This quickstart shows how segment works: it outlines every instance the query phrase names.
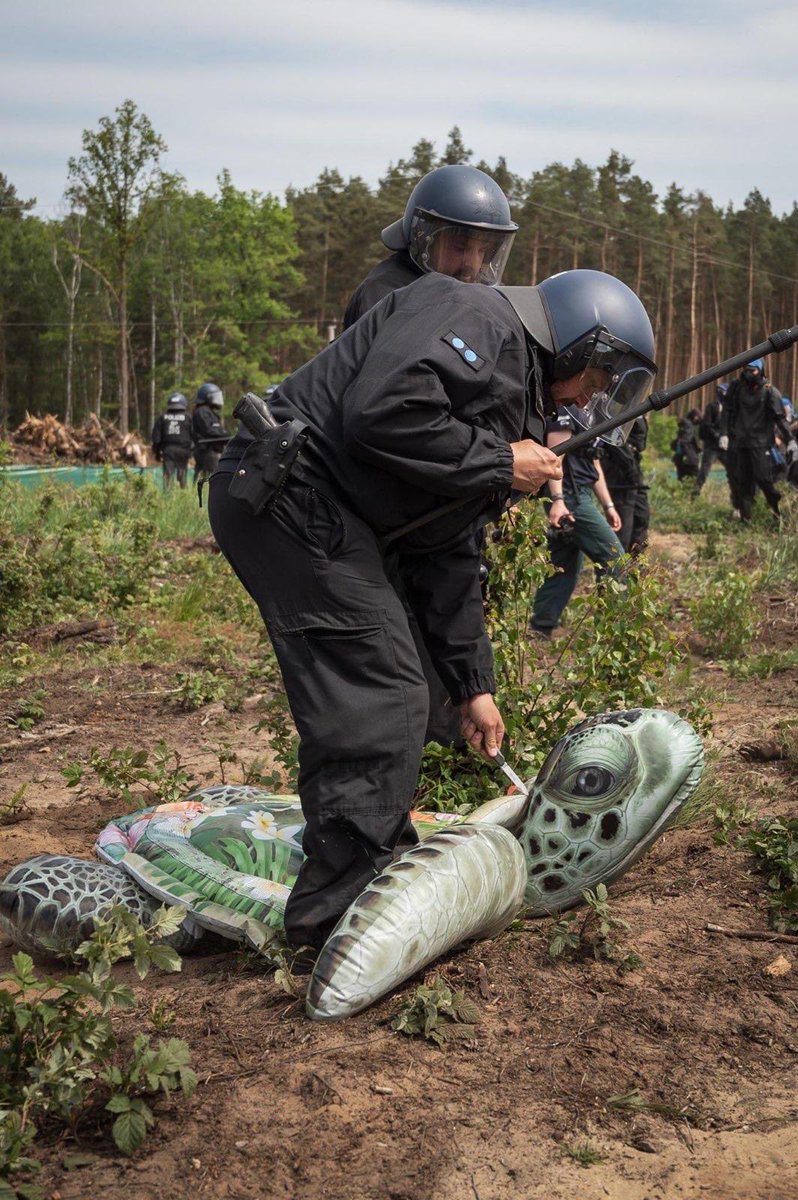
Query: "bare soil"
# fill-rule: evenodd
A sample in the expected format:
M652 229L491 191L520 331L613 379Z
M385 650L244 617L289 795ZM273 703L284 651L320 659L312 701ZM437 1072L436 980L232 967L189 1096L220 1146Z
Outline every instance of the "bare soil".
M439 1048L390 1031L397 995L344 1024L314 1025L252 957L217 944L184 961L181 975L152 975L140 985L127 965L117 968L139 995L138 1008L117 1018L126 1035L152 1030L150 1008L159 1002L176 1014L168 1034L187 1039L201 1081L191 1100L156 1100L157 1124L139 1158L126 1161L90 1122L76 1136L41 1144L41 1186L51 1200L240 1200L267 1197L277 1200L544 1200L796 1200L798 1194L798 946L711 936L704 925L767 930L764 882L744 851L715 844L710 820L666 833L644 860L611 890L612 903L631 928L623 943L642 957L642 967L625 975L609 962L555 962L547 956L546 922L535 921L482 945L454 953L427 974L441 974L476 1000L482 1014L477 1042ZM80 647L69 647L45 684L47 717L28 738L9 729L0 733L0 799L26 783L30 815L0 830L0 874L32 853L61 851L90 857L95 833L116 813L93 784L68 790L59 770L65 761L86 758L93 747L148 746L163 736L199 779L220 777L213 749L222 740L250 748L243 757L268 754L265 734L252 735L253 713L208 708L180 714L164 698L173 676L156 666L89 666ZM798 707L798 671L740 685L704 658L699 666L716 690L715 729L710 743L719 798L746 799L756 813L796 813L796 787L789 763L748 763L737 753L740 743L770 734L778 719ZM792 602L770 604L758 649L796 635L798 621ZM569 1154L588 1143L603 1159L585 1169ZM608 1103L634 1089L647 1107L637 1111ZM781 978L762 973L781 952L792 966ZM680 555L683 541L659 538L656 553ZM64 1158L79 1150L87 1163L67 1171ZM0 971L8 967L12 948L0 945ZM0 714L19 697L0 693Z

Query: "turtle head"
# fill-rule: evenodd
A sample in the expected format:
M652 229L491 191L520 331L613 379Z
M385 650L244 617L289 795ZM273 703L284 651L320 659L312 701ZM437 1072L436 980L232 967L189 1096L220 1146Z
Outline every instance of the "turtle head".
M594 716L579 723L556 744L544 762L530 790L530 800L518 835L526 856L528 872L527 902L536 914L566 909L580 902L584 890L617 878L632 866L664 830L698 785L703 763L703 747L699 737L688 723L669 711L640 709Z

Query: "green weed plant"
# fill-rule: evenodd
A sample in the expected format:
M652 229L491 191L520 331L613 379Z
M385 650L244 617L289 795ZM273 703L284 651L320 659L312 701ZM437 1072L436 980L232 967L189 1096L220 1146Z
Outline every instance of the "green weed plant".
M444 979L437 977L428 985L419 986L411 996L401 1004L391 1023L392 1029L407 1036L423 1037L441 1047L450 1040L473 1040L476 1036L476 1025L480 1018L478 1007L461 990L453 991Z
M82 1120L113 1117L111 1133L118 1149L127 1156L136 1153L156 1119L145 1097L179 1090L188 1097L197 1085L186 1043L174 1038L154 1044L143 1033L136 1036L131 1046L120 1042L113 1019L117 1011L134 1007L136 1000L133 989L114 980L112 965L130 956L140 980L154 967L172 972L181 970L179 955L162 940L177 931L185 914L181 907L161 908L146 931L126 909L113 908L105 921L98 921L93 936L79 947L76 955L86 963L84 970L61 979L38 975L30 956L21 952L13 956L13 969L0 977L0 1140L0 1188L13 1197L32 1194L27 1180L18 1185L10 1176L35 1170L39 1164L28 1153L39 1131L63 1129L74 1132Z

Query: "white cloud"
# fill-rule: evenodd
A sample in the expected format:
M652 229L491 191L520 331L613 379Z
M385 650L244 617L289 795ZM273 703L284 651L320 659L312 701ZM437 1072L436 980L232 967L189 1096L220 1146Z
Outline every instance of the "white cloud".
M39 0L12 13L0 52L0 104L4 152L2 168L23 195L33 193L44 203L58 202L66 175L66 159L80 150L80 132L130 95L170 145L169 165L196 187L212 188L217 171L227 165L238 185L281 193L287 184L308 185L325 165L375 181L389 161L406 154L420 136L434 137L441 146L449 127L457 122L477 158L505 155L511 168L525 175L553 160L601 162L612 146L634 158L639 172L661 190L673 179L689 190L702 186L719 202L740 201L754 185L772 197L778 209L790 208L798 192L798 166L784 136L798 105L798 13L781 0L751 11L726 1L697 13L649 20L618 4L601 14L572 0L557 6L399 0L352 0L334 5L318 0L259 3L229 0L222 9L210 0L145 0L133 7L86 0L76 7Z

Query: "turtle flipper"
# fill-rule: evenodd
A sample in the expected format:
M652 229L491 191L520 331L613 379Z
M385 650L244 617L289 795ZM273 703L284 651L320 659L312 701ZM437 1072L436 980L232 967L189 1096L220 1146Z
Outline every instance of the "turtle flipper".
M307 996L306 1013L314 1020L330 1020L349 1016L361 1011L439 956L464 941L494 936L511 922L522 900L526 878L524 858L518 841L501 826L460 825L431 835L426 841L406 852L368 885L348 909L325 944L314 968Z
M0 928L14 943L30 953L49 956L70 956L93 931L95 920L104 918L115 905L125 907L146 927L160 905L117 867L63 855L40 855L15 866L0 884ZM192 947L201 931L186 926L167 940L181 952Z

